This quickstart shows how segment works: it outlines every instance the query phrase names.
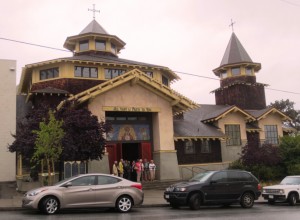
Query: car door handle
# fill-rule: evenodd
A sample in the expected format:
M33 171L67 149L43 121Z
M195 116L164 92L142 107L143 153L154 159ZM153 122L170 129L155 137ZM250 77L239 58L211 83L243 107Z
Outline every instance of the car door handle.
M93 188L89 188L88 192L89 191L93 191L94 189Z

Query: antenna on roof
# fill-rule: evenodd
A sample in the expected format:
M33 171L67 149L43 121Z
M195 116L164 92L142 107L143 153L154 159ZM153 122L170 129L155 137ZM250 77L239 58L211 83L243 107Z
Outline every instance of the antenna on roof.
M93 18L95 21L95 12L99 12L100 14L100 10L96 10L95 8L95 4L93 4L93 9L88 9L88 11L92 11L93 13Z
M230 22L229 28L231 25L232 31L233 33L234 31L233 25L236 23L232 21L234 20L231 19L231 24Z

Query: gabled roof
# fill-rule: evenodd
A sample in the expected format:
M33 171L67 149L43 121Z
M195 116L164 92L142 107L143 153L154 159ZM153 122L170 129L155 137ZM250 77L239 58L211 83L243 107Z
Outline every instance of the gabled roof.
M100 34L109 35L107 31L95 20L92 20L79 34L93 33Z
M247 112L252 115L252 116L256 118L256 120L260 120L266 117L268 114L275 113L279 114L281 116L282 120L287 120L291 121L291 118L286 115L280 111L273 107L269 107L264 109L258 110L244 110Z
M204 117L209 109L212 109L213 105L203 105L199 108L194 109L184 113L184 119L176 119L173 121L174 133L174 138L175 140L194 139L225 139L225 134L224 134L216 127L212 125L203 123L202 121Z
M255 119L252 115L245 111L241 109L236 106L218 105L214 105L216 106L212 106L208 109L210 109L209 113L205 115L202 120L204 123L216 121L224 117L228 114L232 112L239 112L245 116L247 121L254 121Z
M124 74L107 81L101 84L84 91L69 98L68 101L72 101L76 100L79 104L87 101L90 99L124 84L129 82L133 84L138 84L143 87L150 90L154 93L169 101L173 108L174 115L188 110L190 110L199 107L199 105L191 100L182 95L152 78L148 77L145 73L137 69L134 69ZM57 108L61 108L64 103L64 101L59 104Z

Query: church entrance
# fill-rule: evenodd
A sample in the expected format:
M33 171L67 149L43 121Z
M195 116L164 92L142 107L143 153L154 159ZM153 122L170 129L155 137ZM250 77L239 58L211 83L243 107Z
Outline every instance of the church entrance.
M140 144L138 143L123 143L122 146L122 158L125 160L131 161L135 160L135 161L140 158L141 153L140 152Z

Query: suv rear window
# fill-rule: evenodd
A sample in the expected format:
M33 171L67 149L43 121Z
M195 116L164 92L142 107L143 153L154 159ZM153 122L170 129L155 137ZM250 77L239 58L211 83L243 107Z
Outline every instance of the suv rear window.
M228 172L228 178L230 182L240 182L249 181L253 181L252 177L249 173L243 172L238 172L230 171L232 172Z

